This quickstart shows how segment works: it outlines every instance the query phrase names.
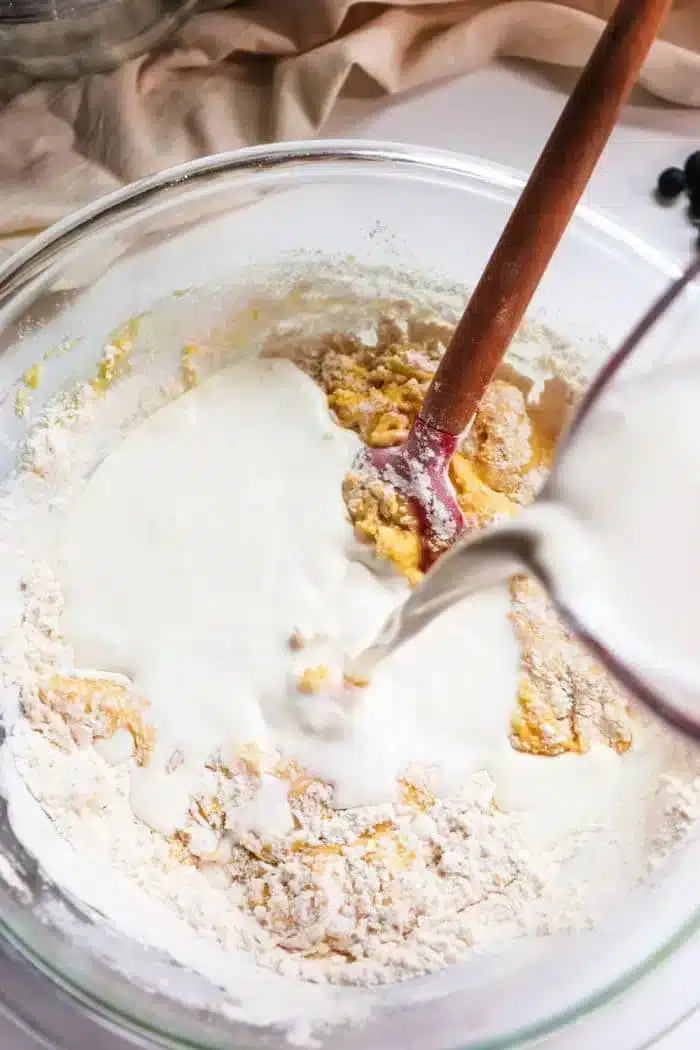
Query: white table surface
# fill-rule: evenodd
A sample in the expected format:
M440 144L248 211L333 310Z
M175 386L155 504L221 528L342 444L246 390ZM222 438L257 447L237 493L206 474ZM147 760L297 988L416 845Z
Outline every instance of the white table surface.
M462 151L522 170L530 170L559 112L573 79L568 71L539 72L522 65L498 66L393 100L361 99L343 102L324 133L329 137L344 136L386 139ZM687 257L696 234L684 219L680 209L664 210L652 201L650 191L658 172L668 164L682 163L687 154L700 146L700 112L670 109L641 94L634 97L605 152L586 197L587 203L607 213L680 261ZM615 1050L638 1050L653 1045L661 1050L692 1050L700 1044L700 1013L694 1013L696 996L700 1000L700 943L700 942L691 944L621 1000L582 1023L541 1044L547 1050L589 1050L600 1045ZM5 1050L39 1050L38 1044L19 1033L14 1033L0 1018L0 1046Z

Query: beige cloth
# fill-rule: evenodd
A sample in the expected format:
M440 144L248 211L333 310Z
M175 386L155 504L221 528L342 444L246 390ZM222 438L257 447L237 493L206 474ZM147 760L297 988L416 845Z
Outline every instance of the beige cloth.
M12 85L5 85L6 102L0 113L0 237L37 230L103 193L141 176L200 155L266 141L306 138L319 133L341 93L395 93L483 66L499 55L575 67L584 64L614 0L575 0L567 5L536 0L399 0L377 3L346 0L242 0L229 4L206 3L158 53L136 59L115 72L86 77L72 84L42 83L8 99ZM640 78L644 86L659 97L683 106L700 106L700 0L678 0Z

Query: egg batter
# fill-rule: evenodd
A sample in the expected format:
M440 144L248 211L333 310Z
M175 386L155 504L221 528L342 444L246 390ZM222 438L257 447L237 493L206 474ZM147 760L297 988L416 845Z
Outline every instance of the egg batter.
M262 346L274 345L277 358L238 360L206 376L207 351L187 343L179 360L178 396L141 409L147 384L123 339L108 346L96 378L71 394L30 437L3 505L9 509L2 563L17 575L18 612L6 615L3 675L21 695L22 709L4 756L15 799L15 825L22 828L29 792L79 863L81 877L45 851L46 828L30 844L60 882L130 934L148 939L236 995L244 985L240 958L295 983L294 1003L321 1014L308 982L370 986L422 975L491 951L589 925L646 876L692 824L695 768L683 747L629 708L628 700L568 635L537 585L523 578L453 609L380 668L369 685L342 682L343 659L364 647L418 576L414 518L390 492L368 487L348 473L361 441L379 445L399 441L410 426L451 329L439 316L362 302L363 333L299 328L279 336L279 307ZM452 465L452 478L469 526L475 530L528 504L541 481L573 394L560 377L535 397L528 382L510 367L494 381ZM135 900L143 897L144 919L134 931ZM110 416L112 440L104 443L99 421ZM264 984L265 1017L277 1000Z

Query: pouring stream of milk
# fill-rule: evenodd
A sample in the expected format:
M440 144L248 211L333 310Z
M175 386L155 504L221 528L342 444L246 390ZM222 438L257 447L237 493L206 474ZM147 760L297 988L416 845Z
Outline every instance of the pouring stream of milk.
M700 260L695 260L656 302L595 379L574 421L541 497L514 522L496 526L475 539L463 540L439 561L422 583L389 619L375 643L351 661L348 671L368 677L375 666L448 608L525 570L539 578L574 630L628 689L685 731L700 737L700 652L697 626L700 621L700 548L697 537L700 520L700 416L698 412L700 360L656 363L649 371L610 383L646 334L700 270Z

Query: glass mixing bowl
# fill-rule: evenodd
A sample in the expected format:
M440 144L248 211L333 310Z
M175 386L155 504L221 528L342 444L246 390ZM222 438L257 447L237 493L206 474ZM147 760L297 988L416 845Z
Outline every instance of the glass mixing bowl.
M317 142L253 149L194 162L146 180L97 203L49 230L0 267L0 384L1 472L12 468L15 444L28 424L14 412L14 390L21 374L45 353L63 344L71 351L50 357L32 408L37 409L68 380L93 372L108 335L118 324L182 289L234 284L248 266L298 258L354 259L472 286L522 188L520 177L459 155L375 143ZM112 928L95 922L95 914L67 897L33 861L11 830L4 801L0 813L0 995L5 1009L53 1046L84 1050L132 1045L213 1050L279 1046L281 1034L237 1023L234 1004L206 980ZM429 977L378 990L338 989L340 1000L373 1007L370 1019L359 1027L329 1030L320 1042L325 1048L500 1048L521 1046L588 1014L626 990L677 949L700 925L697 884L700 849L692 841L675 860L662 881L633 892L598 929L489 957ZM537 295L533 310L589 351L592 370L605 354L599 336L615 344L677 269L662 256L603 217L580 208ZM693 289L654 333L645 353L692 340Z
M6 76L14 76L30 83L39 78L74 78L90 73L107 71L161 44L193 10L196 0L14 0L0 6L0 70Z

